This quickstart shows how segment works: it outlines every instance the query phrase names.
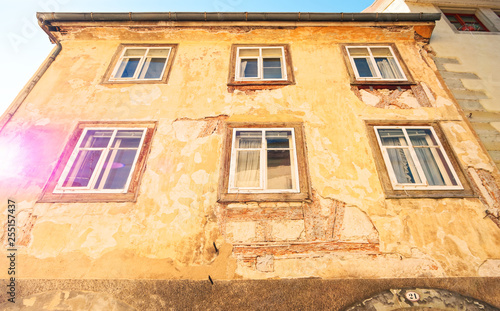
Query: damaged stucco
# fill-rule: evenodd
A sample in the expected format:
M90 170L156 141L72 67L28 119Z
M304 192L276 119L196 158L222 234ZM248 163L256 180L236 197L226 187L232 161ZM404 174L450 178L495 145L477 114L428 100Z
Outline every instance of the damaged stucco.
M0 197L18 202L19 247L18 268L20 278L208 279L234 279L315 277L330 278L378 278L474 276L498 273L498 267L490 261L500 259L500 231L496 224L485 216L485 203L493 213L499 198L385 199L367 135L366 120L439 121L462 167L492 173L488 159L469 130L446 90L440 85L432 59L415 40L415 31L412 26L388 28L357 24L305 27L207 28L201 26L134 29L123 27L66 28L58 35L64 49L0 135L0 144L16 141L18 171L1 180ZM78 121L131 121L158 121L136 202L114 203L41 203L37 201ZM303 122L308 164L313 198L304 202L251 202L219 203L217 199L225 122ZM281 43L290 45L296 84L267 90L229 91L227 84L230 50L233 43L257 44ZM352 90L340 46L344 43L377 43L394 42L420 88L412 90ZM118 44L123 43L179 43L168 84L100 84ZM6 256L0 256L0 264L6 264ZM483 176L481 183L492 182Z

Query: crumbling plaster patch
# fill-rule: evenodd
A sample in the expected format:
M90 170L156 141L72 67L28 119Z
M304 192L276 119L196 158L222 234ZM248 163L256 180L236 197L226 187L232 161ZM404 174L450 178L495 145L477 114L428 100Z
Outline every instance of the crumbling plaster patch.
M463 124L455 122L441 122L444 132L452 135L447 135L450 145L452 145L454 150L459 158L464 162L466 166L478 169L483 169L491 172L495 169L489 162L489 158L484 153L478 143L476 138L470 132L466 130Z
M374 242L378 243L378 239L379 237L378 232L370 219L366 214L356 207L352 206L345 206L344 216L343 223L340 235L342 241L359 242Z

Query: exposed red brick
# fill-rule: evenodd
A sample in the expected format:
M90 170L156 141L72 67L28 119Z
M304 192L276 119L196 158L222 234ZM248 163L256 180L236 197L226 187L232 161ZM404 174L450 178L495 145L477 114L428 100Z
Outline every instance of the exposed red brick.
M306 242L302 243L257 243L241 245L234 245L233 252L235 255L239 255L251 257L263 256L268 254L278 256L297 255L308 254L312 255L343 251L350 252L373 254L380 254L379 245L375 243L355 243L333 242Z
M279 207L271 208L266 208L261 207L257 208L249 208L227 209L226 213L226 217L231 220L248 221L254 220L275 219L297 220L304 219L304 215L302 207L297 207L277 208Z

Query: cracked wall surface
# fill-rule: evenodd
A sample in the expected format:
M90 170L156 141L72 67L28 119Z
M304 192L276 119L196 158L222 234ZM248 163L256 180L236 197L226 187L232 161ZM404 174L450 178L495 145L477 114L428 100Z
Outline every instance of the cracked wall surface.
M378 176L365 125L366 120L419 121L439 121L461 166L477 170L480 181L495 203L489 210L493 212L498 203L497 189L486 187L491 181L480 170L485 170L497 181L488 159L436 75L432 59L415 40L415 30L410 26L390 28L361 26L331 25L327 27L266 27L246 29L193 27L132 30L126 27L67 28L59 35L64 49L0 135L0 143L8 145L17 162L5 171L0 188L0 198L17 201L20 233L18 271L20 278L63 279L177 279L206 280L209 275L216 280L319 277L328 278L467 277L499 273L494 261L500 259L500 229L484 212L489 199L469 198L420 199L386 199ZM135 121L158 121L136 202L112 203L41 203L37 201L78 121ZM218 203L217 199L225 122L303 122L308 166L313 198L305 202ZM377 91L378 96L361 89L361 98L352 90L340 45L346 42L395 43L406 65L421 88L415 91ZM227 88L230 53L232 43L260 44L264 43L289 43L296 84L273 89L229 92ZM118 45L124 42L179 43L168 84L101 84L101 80ZM399 104L378 105L371 96L394 99ZM6 256L0 256L0 265L6 265Z

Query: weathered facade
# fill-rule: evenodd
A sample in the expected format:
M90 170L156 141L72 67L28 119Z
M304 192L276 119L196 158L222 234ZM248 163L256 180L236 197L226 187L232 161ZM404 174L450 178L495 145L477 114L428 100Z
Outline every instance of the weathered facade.
M363 12L416 12L439 13L443 14L443 18L437 22L430 44L433 52L436 65L446 83L470 122L485 148L498 167L500 167L500 82L499 67L496 63L500 42L500 2L484 0L471 2L460 0L445 1L437 0L414 1L394 0L377 0Z
M499 308L500 244L498 173L442 79L427 46L439 14L180 13L38 13L40 24L57 47L3 118L0 139L5 159L0 191L3 202L14 201L16 224L16 258L17 304L8 303L9 294L2 293L3 308L41 310L94 308L123 310L186 309L346 308L388 310L407 307L457 308L466 305L493 310ZM6 250L9 244L7 225L2 237ZM0 260L6 268L9 264L8 251ZM417 292L419 299L409 300L408 291ZM8 269L0 272L9 281ZM1 218L7 224L8 210Z

